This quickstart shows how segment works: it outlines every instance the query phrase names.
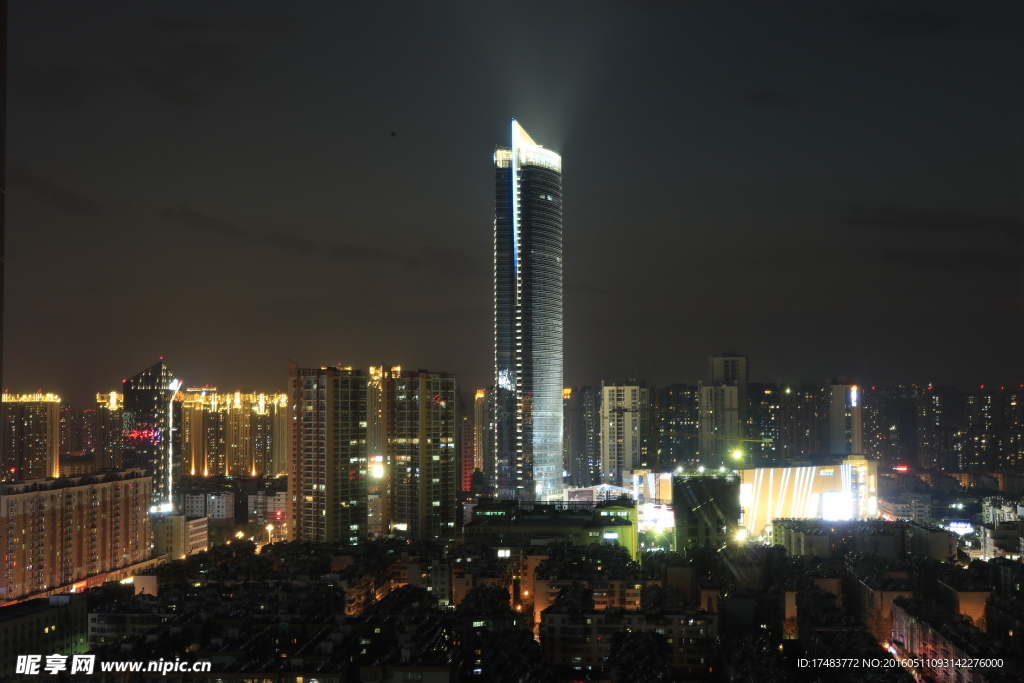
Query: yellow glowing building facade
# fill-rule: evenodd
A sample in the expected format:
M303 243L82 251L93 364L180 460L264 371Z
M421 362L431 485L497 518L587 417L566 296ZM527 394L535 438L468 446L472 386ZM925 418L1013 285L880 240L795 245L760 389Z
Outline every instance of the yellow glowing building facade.
M751 536L761 536L774 519L800 519L819 518L839 520L874 518L878 516L877 503L877 463L857 455L825 465L761 468L740 470L740 503L742 510L742 524Z
M123 395L117 392L96 394L96 407L91 416L91 424L93 443L97 469L121 468L125 428L123 418Z
M182 408L182 442L183 472L192 475L273 476L286 473L288 456L287 432L289 409L287 394L219 393L215 387L198 387L185 390Z
M40 393L19 395L4 393L0 405L0 422L3 428L3 437L0 443L0 459L3 465L2 478L8 481L59 477L60 421L61 398L54 394L44 394Z

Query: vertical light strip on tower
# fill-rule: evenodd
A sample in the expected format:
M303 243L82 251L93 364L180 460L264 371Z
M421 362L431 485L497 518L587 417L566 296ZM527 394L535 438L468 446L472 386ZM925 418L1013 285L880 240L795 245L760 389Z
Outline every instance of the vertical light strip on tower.
M169 512L173 510L173 468L174 464L173 447L173 440L174 424L173 420L174 410L174 402L182 385L181 379L174 379L169 383L168 388L172 393L168 401L167 467L167 480L166 499L162 505L162 511Z

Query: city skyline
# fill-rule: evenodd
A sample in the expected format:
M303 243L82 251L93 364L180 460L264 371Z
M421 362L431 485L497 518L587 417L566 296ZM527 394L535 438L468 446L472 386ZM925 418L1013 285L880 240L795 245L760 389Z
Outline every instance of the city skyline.
M0 678L92 676L187 682L216 676L286 682L548 683L822 679L838 665L850 681L1024 680L1024 466L1024 8L1008 0L968 6L951 0L862 0L858 4L675 3L659 0L284 4L267 0L152 4L0 2L4 22L2 223L3 379L0 389Z
M504 23L488 7L311 9L290 13L275 5L162 8L139 7L106 13L68 6L56 15L29 3L11 6L5 388L19 394L43 388L82 406L130 372L165 355L185 379L234 389L281 388L284 362L368 367L385 360L455 372L467 388L491 384L490 273L492 190L482 161L513 115L567 159L573 208L565 238L565 386L632 375L657 386L702 378L704 358L730 346L752 357L752 376L767 382L846 375L867 381L971 385L1020 382L1021 303L1020 80L1019 7L1001 2L966 11L957 5L871 4L824 13L812 2L731 14L723 9L609 2L580 14L570 2L533 27L527 2ZM537 33L536 49L515 59L504 49L527 24ZM300 334L295 314L336 311L318 335ZM423 331L413 338L401 333L411 320ZM607 310L619 311L621 324L606 325ZM450 34L449 48L433 41Z

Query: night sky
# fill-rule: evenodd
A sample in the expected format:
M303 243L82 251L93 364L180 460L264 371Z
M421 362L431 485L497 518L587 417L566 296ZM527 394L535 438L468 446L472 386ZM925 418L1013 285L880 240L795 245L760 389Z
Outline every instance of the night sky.
M493 148L508 143L510 117L564 159L565 385L635 376L659 384L703 380L708 356L729 346L750 356L751 381L794 381L848 374L863 382L1024 383L1024 11L1019 2L588 2L156 3L10 3L4 386L14 392L55 391L81 407L161 357L186 384L259 391L283 390L289 358L304 366L392 364L457 372L466 391L492 383Z

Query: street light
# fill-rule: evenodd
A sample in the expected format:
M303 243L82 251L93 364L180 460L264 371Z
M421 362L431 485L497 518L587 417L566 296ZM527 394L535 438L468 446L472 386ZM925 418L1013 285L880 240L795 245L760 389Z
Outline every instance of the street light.
M273 524L268 524L265 528L268 533L268 543L269 545L272 541L272 533L274 529L274 528Z
M743 453L742 451L737 449L737 450L733 451L732 456L733 458L738 459L742 459L743 457Z

